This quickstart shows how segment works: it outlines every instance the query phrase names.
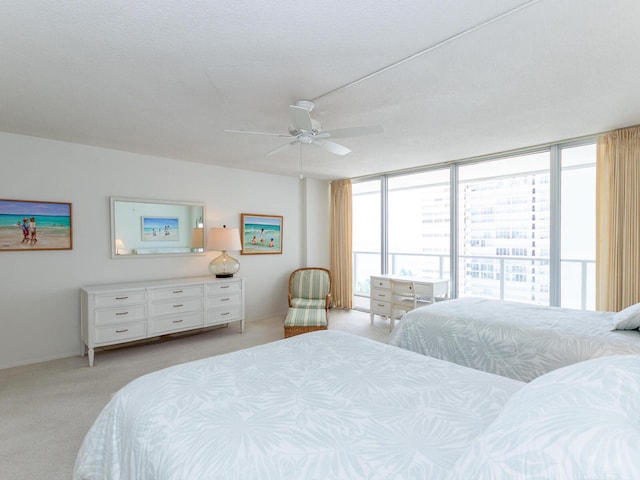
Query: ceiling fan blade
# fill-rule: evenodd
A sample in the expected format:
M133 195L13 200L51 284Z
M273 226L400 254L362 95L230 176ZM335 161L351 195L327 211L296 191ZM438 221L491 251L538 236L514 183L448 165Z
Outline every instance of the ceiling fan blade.
M302 131L311 132L313 128L310 115L308 110L304 108L292 105L289 106L291 123L296 131Z
M224 132L227 133L247 134L258 135L270 136L285 137L291 137L291 135L289 134L276 133L266 132L257 132L251 131L237 130L225 129Z
M282 145L271 151L266 154L266 156L269 156L277 154L286 150L294 146L294 144L298 143L298 139L294 139L293 141L286 144Z
M322 139L314 139L312 143L317 145L323 148L331 153L338 155L345 155L351 152L351 150L337 143Z
M378 134L384 132L384 128L380 125L374 125L372 126L350 127L323 131L322 134L328 134L332 138L343 138L359 136L371 134Z

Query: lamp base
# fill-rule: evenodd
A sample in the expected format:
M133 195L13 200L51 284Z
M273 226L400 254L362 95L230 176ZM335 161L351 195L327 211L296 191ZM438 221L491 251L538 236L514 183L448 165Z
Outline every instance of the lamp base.
M222 251L222 254L210 262L209 266L209 270L211 274L215 275L216 278L228 278L233 277L234 274L238 272L240 266L238 261L234 258L228 255L226 251Z

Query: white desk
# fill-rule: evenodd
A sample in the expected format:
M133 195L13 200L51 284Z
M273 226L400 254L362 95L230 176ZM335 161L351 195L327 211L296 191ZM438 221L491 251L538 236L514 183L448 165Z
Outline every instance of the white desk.
M371 288L370 301L370 314L371 324L373 324L374 316L379 315L390 320L390 332L393 328L395 317L417 307L433 303L438 299L448 299L448 279L435 279L423 277L414 277L388 274L371 276L370 281Z

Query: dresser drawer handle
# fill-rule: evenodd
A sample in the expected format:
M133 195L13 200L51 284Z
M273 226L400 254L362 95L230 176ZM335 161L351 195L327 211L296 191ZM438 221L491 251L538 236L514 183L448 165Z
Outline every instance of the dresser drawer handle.
M230 314L230 312L223 312L219 315L224 316L225 316Z
M125 300L129 298L128 296L123 296L125 297L115 297L115 300Z
M177 304L172 306L175 308L179 308L184 306L184 304Z
M385 305L383 304L379 304L376 306L380 307L384 307Z
M220 300L221 302L225 302L230 300L230 298L221 298Z
M116 330L115 333L123 333L128 332L128 329L125 329L121 330Z
M219 289L225 289L230 288L230 285L224 285L219 287L221 288Z
M172 324L173 322L174 324L183 322L183 319L178 319L180 320L173 320Z
M386 294L379 294L380 297L386 297Z
M173 292L174 294L183 293L183 290L174 290Z
M130 312L127 311L125 312L117 312L114 314L118 316L122 315L126 315Z

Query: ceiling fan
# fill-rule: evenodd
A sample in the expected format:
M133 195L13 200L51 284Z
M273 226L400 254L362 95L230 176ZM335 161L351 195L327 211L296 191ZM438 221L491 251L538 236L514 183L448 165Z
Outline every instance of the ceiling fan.
M295 105L289 105L290 124L288 134L224 129L228 133L252 134L290 138L290 142L280 146L265 155L271 155L279 153L297 144L312 144L320 147L336 155L346 155L352 150L328 139L343 138L372 134L383 133L383 127L379 125L344 128L323 131L319 122L311 118L310 113L314 107L314 103L309 100L298 100Z

